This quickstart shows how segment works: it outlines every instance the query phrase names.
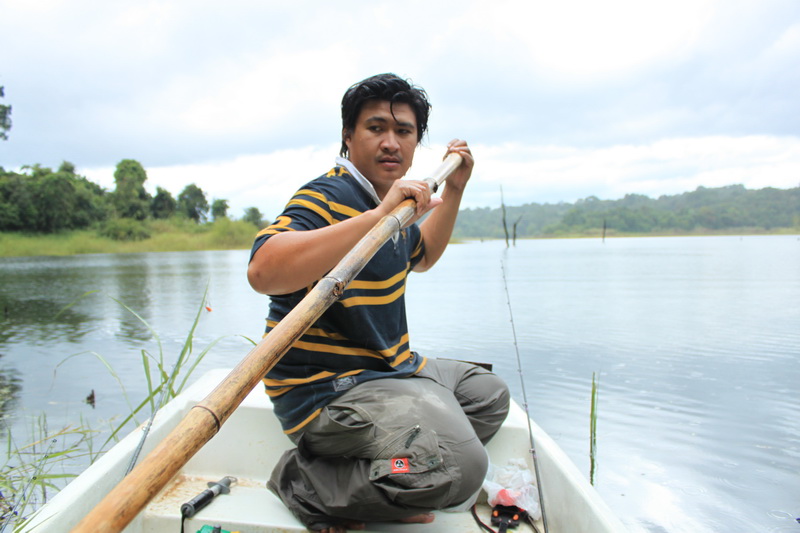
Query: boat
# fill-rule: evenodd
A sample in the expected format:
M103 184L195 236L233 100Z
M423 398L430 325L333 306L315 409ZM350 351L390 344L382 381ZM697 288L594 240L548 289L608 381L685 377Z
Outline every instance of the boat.
M223 531L247 533L286 533L308 531L265 486L274 465L283 452L293 446L281 429L268 398L261 387L256 387L244 400L215 436L192 457L171 480L123 530L127 533L200 532ZM506 465L510 459L525 459L531 472L535 472L530 447L531 431L534 440L548 533L618 533L626 531L623 525L557 444L532 420L529 427L527 413L513 401L506 423L487 446L492 465ZM21 531L54 533L67 532L77 525L123 477L143 432L143 425L130 433L38 510ZM230 369L216 369L208 372L157 412L142 451L142 457L155 447L183 418L197 404L229 374ZM365 531L407 533L476 532L482 530L469 510L461 512L435 512L435 521L429 524L367 523ZM226 477L236 478L228 492L224 491L182 524L181 506ZM489 525L491 511L483 492L476 508L478 517ZM545 531L540 519L534 526L524 522L515 530L522 532Z

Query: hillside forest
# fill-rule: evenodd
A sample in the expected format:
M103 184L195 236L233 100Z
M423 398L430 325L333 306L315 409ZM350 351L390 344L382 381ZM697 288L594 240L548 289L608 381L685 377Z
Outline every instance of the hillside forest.
M687 235L745 233L800 233L800 187L788 189L767 188L749 191L742 184L715 188L698 187L695 191L653 199L644 195L630 194L619 200L602 200L592 196L573 203L543 204L532 203L519 206L499 206L492 208L464 209L459 214L454 237L463 239L478 238L515 238L586 236L605 234L621 236L628 235Z

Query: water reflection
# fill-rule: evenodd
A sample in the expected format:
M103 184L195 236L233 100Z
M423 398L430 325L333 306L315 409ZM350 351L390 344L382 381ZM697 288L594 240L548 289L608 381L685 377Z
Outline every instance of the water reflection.
M0 296L0 309L2 309L2 319L0 319L0 345L24 338L27 342L44 344L57 339L61 342L65 340L72 343L78 342L91 328L88 323L92 318L87 314L71 307L67 309L68 304L63 299L43 297L44 295L33 295L26 297L19 297L4 291ZM13 283L0 277L0 283Z
M146 254L134 254L132 255L118 255L110 256L108 266L110 286L105 289L118 301L117 311L119 330L115 333L119 338L137 341L147 341L153 337L148 325L152 317L152 303L149 285L152 270ZM131 311L135 312L141 319L137 318Z

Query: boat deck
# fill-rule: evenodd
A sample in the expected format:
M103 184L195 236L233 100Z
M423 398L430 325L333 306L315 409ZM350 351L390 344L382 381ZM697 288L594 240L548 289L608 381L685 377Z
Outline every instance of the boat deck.
M307 531L267 488L260 480L240 479L228 495L221 495L191 519L186 520L184 531L195 533L205 526L221 525L226 530L247 533L303 532ZM181 475L176 479L150 503L145 511L147 527L142 532L179 531L180 517L179 506L206 489L208 482L215 482L215 479ZM437 512L435 521L430 524L368 523L365 532L430 533L438 532L467 533L481 531L469 512L461 513ZM490 507L484 503L478 506L478 515L486 524L490 524ZM515 531L522 533L534 533L534 529L528 524L521 524ZM539 523L539 531L544 531Z
M266 487L272 468L282 453L294 445L282 432L263 388L258 387L249 394L216 435L188 461L175 477L124 530L125 533L160 533L180 530L180 507L207 488L207 484L229 476L237 478L229 494L219 495L206 507L185 522L184 532L193 533L207 525L244 533L275 533L307 531ZM602 533L621 532L625 529L559 447L535 423L531 422L543 486L549 533ZM141 429L136 429L54 497L21 531L56 533L70 531L122 478L132 453L139 441ZM142 452L142 458L198 403L227 375L228 369L210 371L158 413ZM493 466L505 466L509 459L524 458L532 472L528 421L524 411L513 402L512 409L504 425L487 447ZM433 524L367 523L367 531L418 533L482 531L469 511L457 513L437 512ZM484 501L479 507L479 515L488 525L490 512ZM524 523L517 531L528 533L534 529Z

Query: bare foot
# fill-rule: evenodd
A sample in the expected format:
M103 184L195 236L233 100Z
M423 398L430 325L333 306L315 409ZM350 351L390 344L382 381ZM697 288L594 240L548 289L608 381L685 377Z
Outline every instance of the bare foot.
M432 513L425 513L423 514L417 515L398 520L399 522L406 523L419 523L424 524L433 522L435 519L435 515Z

